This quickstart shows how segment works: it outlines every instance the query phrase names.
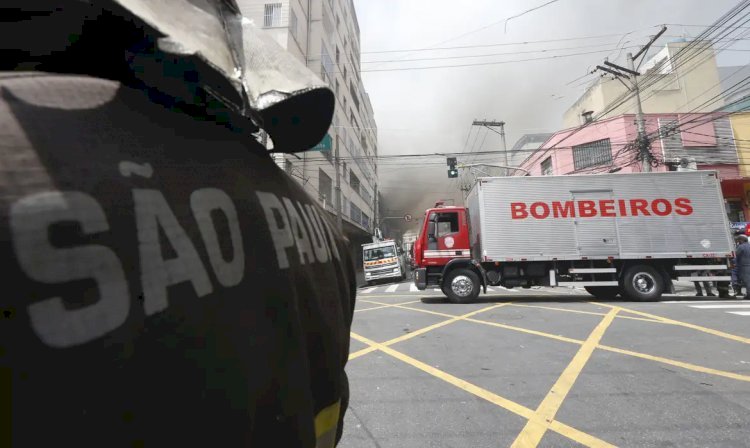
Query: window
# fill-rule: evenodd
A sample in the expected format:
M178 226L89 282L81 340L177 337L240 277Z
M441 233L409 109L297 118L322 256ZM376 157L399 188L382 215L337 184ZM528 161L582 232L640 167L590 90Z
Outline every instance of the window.
M355 175L353 171L350 171L350 175L349 182L351 188L359 194L360 186L360 182L359 178Z
M551 156L550 156L541 163L541 174L544 175L552 175L553 173Z
M364 227L369 229L370 225L370 220L369 216L364 213L362 213L362 220L361 222Z
M742 201L735 199L729 199L725 201L725 207L728 218L730 222L745 222L744 214L742 206Z
M324 80L328 80L332 79L333 68L334 66L332 61L324 44L321 42L321 78Z
M335 96L338 97L339 97L339 87L340 89L339 81L337 78L335 81Z
M340 62L340 50L337 45L335 49L335 60L337 64Z
M324 201L327 203L331 203L332 193L332 183L331 179L324 171L319 169L319 183L318 187L319 195L319 199Z
M357 223L361 223L362 219L362 213L360 209L352 202L350 202L350 217L353 221Z
M296 39L297 39L297 17L290 4L289 15L289 31L292 36Z
M609 138L580 145L578 145L573 147L574 166L575 170L579 170L590 167L609 164L612 162L612 152Z
M444 236L449 234L459 232L458 213L454 212L450 212L448 213L438 213L437 218L436 235L437 237Z
M282 4L280 3L271 3L265 4L264 11L264 27L276 27L281 26Z
M355 88L354 84L351 80L349 84L350 89L350 93L352 97L352 101L355 105L358 111L359 111L360 104L359 101L357 93L357 89Z

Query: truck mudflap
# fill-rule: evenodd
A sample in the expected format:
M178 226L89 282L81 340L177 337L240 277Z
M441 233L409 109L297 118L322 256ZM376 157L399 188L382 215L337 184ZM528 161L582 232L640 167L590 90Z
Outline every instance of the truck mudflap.
M487 294L487 286L488 282L487 278L486 271L477 260L471 260L471 264L475 267L480 274L481 276L482 285L483 289L483 293Z
M425 268L421 268L414 270L414 283L418 290L425 290L427 285L427 276Z

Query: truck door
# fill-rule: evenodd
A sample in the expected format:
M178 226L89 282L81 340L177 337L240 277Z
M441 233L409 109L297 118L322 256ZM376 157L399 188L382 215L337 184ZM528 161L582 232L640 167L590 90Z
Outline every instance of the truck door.
M428 235L428 247L425 253L425 258L429 265L444 265L454 258L466 258L470 257L467 226L465 220L465 214L458 210L445 211L435 212L430 216L430 224L429 229L434 229L434 235Z
M609 190L590 190L588 191L571 191L573 202L579 206L574 220L578 253L582 256L614 256L619 255L619 243L614 206L602 208L602 200L605 205L610 204L609 200L613 200L613 192ZM581 201L589 201L587 205L594 203L595 216L587 217L581 206ZM614 216L605 216L610 214Z

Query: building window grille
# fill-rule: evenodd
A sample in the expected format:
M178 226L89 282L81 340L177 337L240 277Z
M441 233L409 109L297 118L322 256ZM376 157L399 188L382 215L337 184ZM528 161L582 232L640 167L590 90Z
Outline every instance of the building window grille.
M612 153L610 139L604 139L584 144L573 146L574 167L575 171L595 166L606 165L612 163Z

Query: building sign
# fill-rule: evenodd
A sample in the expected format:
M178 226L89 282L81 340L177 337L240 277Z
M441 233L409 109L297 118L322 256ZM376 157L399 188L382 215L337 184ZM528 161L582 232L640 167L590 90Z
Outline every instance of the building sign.
M317 145L310 149L312 151L330 151L332 148L332 139L330 135L326 134L324 138Z
M748 223L746 222L731 222L730 224L730 228L734 231L743 231L745 230Z

